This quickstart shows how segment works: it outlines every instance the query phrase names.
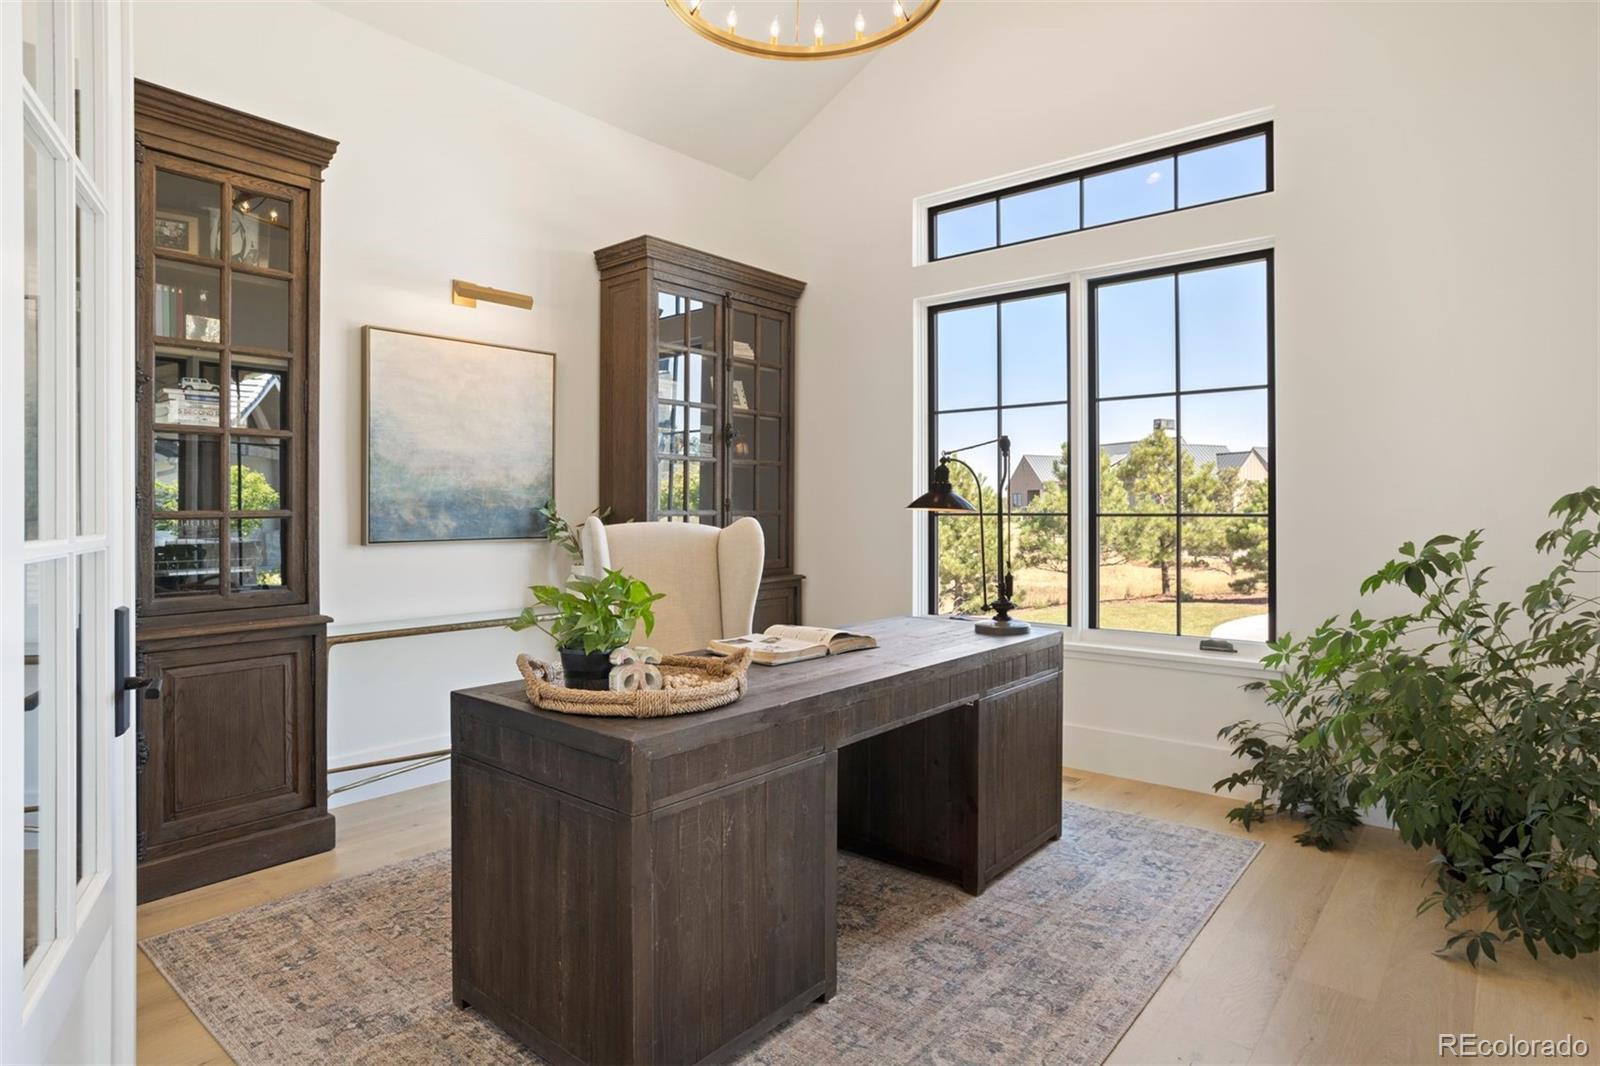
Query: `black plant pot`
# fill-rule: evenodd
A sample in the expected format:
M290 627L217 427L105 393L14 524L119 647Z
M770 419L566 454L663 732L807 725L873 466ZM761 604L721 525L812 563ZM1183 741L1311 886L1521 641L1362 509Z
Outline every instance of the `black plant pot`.
M562 648L560 652L565 683L568 688L598 690L609 689L610 654L607 650L587 653L579 649Z

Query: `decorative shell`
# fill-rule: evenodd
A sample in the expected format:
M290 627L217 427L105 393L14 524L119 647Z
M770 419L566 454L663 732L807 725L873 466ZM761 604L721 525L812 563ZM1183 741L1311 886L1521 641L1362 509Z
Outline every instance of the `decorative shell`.
M662 690L665 686L665 680L659 666L661 654L653 648L624 646L611 652L610 659L612 666L609 676L609 689L618 692L631 692L641 690Z

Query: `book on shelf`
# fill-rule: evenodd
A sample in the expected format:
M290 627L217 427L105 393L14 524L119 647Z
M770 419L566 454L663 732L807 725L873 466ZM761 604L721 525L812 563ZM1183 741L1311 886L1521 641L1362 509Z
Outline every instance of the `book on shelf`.
M774 666L878 647L876 640L868 635L821 627L776 624L768 627L764 632L711 641L710 650L727 656L749 648L752 662L762 665Z

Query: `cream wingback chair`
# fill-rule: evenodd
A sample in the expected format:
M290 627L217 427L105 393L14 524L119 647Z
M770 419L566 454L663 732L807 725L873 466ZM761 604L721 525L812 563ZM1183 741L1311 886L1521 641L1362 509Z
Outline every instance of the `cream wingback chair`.
M596 516L586 519L580 533L585 570L593 575L614 568L647 583L653 591L666 596L655 606L655 629L647 639L640 628L633 638L670 654L704 649L712 639L747 634L752 630L754 608L764 564L764 536L757 520L742 517L724 528L682 523L648 522L605 525Z

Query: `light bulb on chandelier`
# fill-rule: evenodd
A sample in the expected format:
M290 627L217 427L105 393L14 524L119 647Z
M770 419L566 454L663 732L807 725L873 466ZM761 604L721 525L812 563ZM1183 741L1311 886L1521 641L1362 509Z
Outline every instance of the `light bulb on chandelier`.
M822 16L815 15L809 42L801 36L802 18L806 0L795 0L793 37L785 42L783 19L772 18L765 40L739 34L737 9L730 2L725 17L725 29L706 22L702 0L664 0L667 5L679 19L701 36L731 50L756 57L794 60L825 59L863 54L884 46L906 35L926 20L942 0L922 0L908 6L906 0L883 0L857 11L853 23L853 39L828 42ZM869 8L887 9L888 21L883 28L869 31L868 12Z

